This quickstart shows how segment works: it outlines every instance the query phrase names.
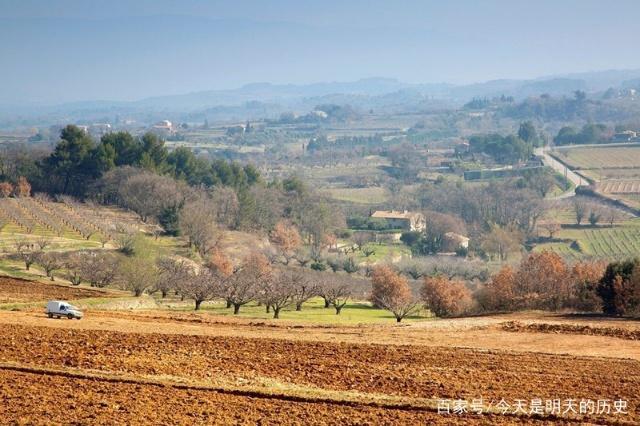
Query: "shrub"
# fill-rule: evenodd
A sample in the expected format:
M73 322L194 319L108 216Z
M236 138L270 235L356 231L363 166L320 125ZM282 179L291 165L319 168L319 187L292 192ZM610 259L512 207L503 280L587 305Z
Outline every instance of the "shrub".
M407 232L403 232L401 235L400 240L405 244L410 247L415 245L419 240L421 236L421 233L416 231L409 231Z
M318 271L324 271L327 269L327 265L325 263L321 262L315 262L310 265L311 270L312 269Z

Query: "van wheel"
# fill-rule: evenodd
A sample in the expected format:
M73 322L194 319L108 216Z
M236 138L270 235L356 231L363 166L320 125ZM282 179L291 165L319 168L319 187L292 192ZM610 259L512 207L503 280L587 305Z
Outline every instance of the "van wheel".
M48 318L53 318L53 314L51 313L46 314L48 315Z
M73 317L73 314L69 313L71 314L67 314L67 318L69 319L73 319L74 315Z

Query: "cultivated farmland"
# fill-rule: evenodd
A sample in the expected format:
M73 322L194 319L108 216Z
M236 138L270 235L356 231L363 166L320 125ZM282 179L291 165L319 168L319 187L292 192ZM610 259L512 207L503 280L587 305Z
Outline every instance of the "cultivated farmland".
M454 424L503 424L569 420L613 424L640 420L638 393L640 348L637 342L626 338L639 330L639 324L596 321L572 323L559 317L517 316L444 321L400 327L365 326L329 328L310 325L295 328L233 320L221 322L203 315L174 314L170 316L96 311L80 322L46 319L40 313L27 311L22 313L0 313L0 374L3 379L0 388L0 413L8 422L18 422L35 413L48 413L50 421L60 421L70 415L81 422L106 422L108 416L117 413L119 420L133 422L153 421L202 423L259 422L295 424L301 417L311 422L354 424L388 422ZM623 398L628 404L626 414L596 413L582 415L571 413L532 415L500 410L498 402L530 401L533 396L543 399L609 400ZM484 414L438 412L438 407L483 398ZM603 359L602 352L612 344L620 349ZM514 326L513 320L525 321L537 327ZM37 401L27 395L39 395Z
M42 237L48 237L55 241L58 246L70 246L76 248L82 248L99 247L113 240L117 232L117 226L124 225L136 228L142 227L139 221L132 213L118 209L101 207L76 202L71 199L67 199L63 202L55 202L36 197L23 197L19 198L0 198L0 219L3 225L2 230L3 242L8 245L16 235L23 235L29 238Z
M640 251L640 223L636 219L611 227L603 225L595 227L588 226L576 227L566 227L556 234L558 238L569 242L555 242L538 245L535 250L551 250L569 259L597 258L609 260L636 256Z
M571 166L581 169L622 168L636 168L640 167L640 146L632 145L634 146L613 146L591 147L578 148L574 147L570 149L560 150L561 155L565 157Z

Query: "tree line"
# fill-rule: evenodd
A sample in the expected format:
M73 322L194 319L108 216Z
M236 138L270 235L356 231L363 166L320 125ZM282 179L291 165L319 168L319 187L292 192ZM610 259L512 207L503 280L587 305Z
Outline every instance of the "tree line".
M117 132L105 134L97 141L77 126L69 125L61 130L60 139L51 153L45 153L24 147L7 149L2 154L1 179L8 182L17 182L20 177L27 178L35 191L53 194L66 194L81 197L91 196L92 183L97 181L110 171L120 167L130 166L186 182L190 185L210 187L218 185L230 186L239 189L248 187L260 181L260 174L254 166L227 162L223 160L210 161L195 155L189 148L179 147L170 152L165 145L163 140L153 133L147 133L137 138L127 132Z
M474 135L469 138L469 145L471 152L481 152L490 156L499 163L510 164L526 160L532 155L535 148L543 145L543 140L537 133L532 123L528 121L521 123L517 134L512 134L504 136L496 133L478 135Z

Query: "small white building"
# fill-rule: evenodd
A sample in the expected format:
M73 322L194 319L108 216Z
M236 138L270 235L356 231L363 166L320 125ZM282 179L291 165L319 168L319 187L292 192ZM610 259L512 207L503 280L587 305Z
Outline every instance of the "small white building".
M152 129L159 132L172 133L174 132L174 127L172 122L168 120L163 120L153 125Z
M468 249L469 245L470 238L463 235L452 232L448 232L444 234L443 251L448 252L454 252L461 248Z

